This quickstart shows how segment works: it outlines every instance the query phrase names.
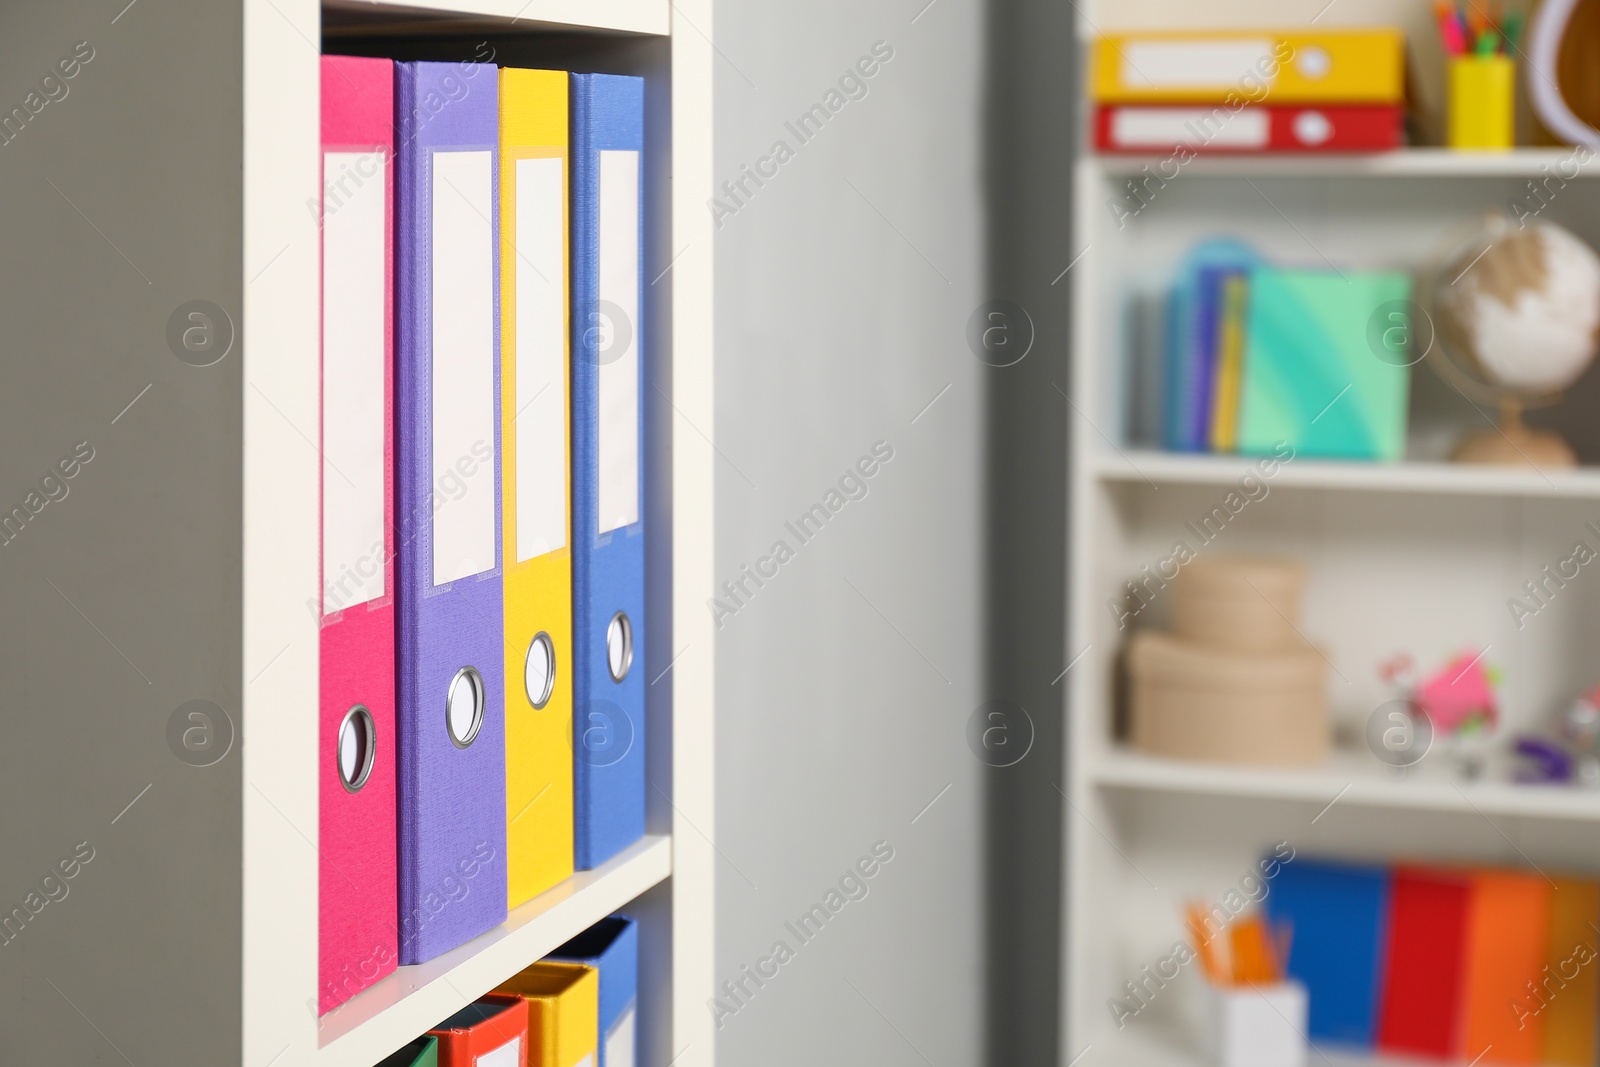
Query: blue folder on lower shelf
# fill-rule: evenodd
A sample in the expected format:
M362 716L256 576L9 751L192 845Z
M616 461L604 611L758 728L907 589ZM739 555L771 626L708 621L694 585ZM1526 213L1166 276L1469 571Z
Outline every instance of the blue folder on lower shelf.
M1304 984L1309 994L1308 1034L1312 1039L1355 1048L1372 1048L1390 904L1390 875L1386 869L1299 857L1283 865L1263 903L1273 925L1287 924L1292 939L1287 968L1289 975Z
M551 953L548 959L585 964L599 971L599 1053L597 1067L632 1067L636 1061L638 966L638 939L636 922L624 916L616 915L604 919Z

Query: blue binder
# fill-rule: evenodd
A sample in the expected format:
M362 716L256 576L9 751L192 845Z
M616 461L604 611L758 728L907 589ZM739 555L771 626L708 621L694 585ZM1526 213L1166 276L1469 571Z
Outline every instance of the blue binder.
M574 73L571 84L572 384L572 457L575 867L594 868L639 838L645 830L645 670L643 432L644 352L642 262L643 80L636 77Z
M599 973L599 1053L596 1067L632 1067L636 1060L636 1019L638 976L638 939L636 922L624 916L614 915L603 920L551 953L548 959L579 963L596 968Z
M1311 1039L1362 1049L1373 1047L1380 977L1383 971L1383 947L1387 942L1391 879L1387 869L1302 858L1283 864L1263 904L1272 922L1289 924L1292 938L1287 971L1307 987L1309 998L1308 1028Z

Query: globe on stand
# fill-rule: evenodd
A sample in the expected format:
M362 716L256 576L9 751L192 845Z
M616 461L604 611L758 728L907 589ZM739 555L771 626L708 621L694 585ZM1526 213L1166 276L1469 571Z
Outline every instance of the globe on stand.
M1591 365L1600 341L1600 258L1588 244L1560 226L1539 220L1515 220L1494 211L1447 255L1432 281L1431 310L1439 340L1427 353L1436 371L1472 402L1498 408L1499 427L1471 434L1459 443L1451 457L1458 462L1527 465L1556 468L1576 465L1573 449L1556 433L1526 427L1521 416L1526 408L1552 404Z

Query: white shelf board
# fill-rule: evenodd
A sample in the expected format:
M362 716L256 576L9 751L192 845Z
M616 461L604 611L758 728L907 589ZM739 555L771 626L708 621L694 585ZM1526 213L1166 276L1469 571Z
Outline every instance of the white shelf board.
M340 15L357 15L373 18L376 25L395 22L397 16L419 28L424 25L490 19L525 25L531 30L545 26L566 27L575 30L599 30L663 36L670 34L671 0L383 0L375 3L364 0L324 0L324 8Z
M1504 152L1469 152L1440 148L1409 148L1369 154L1268 154L1200 155L1181 165L1180 174L1323 178L1372 177L1544 177L1546 167L1564 179L1600 177L1600 157L1593 157L1581 167L1571 148L1519 148ZM1109 176L1134 175L1147 166L1153 168L1172 157L1172 153L1133 154L1089 153L1084 157ZM1167 171L1155 171L1169 180L1172 163L1167 163Z
M1276 473L1267 482L1272 486L1401 493L1424 493L1500 497L1537 497L1600 500L1600 469L1554 470L1422 462L1387 463L1299 459L1279 463ZM1151 484L1233 485L1260 460L1246 456L1173 453L1149 450L1098 453L1091 461L1096 475L1103 481Z
M320 1024L318 1064L369 1067L511 976L665 880L672 872L672 840L666 835L648 835L597 869L580 872L510 912L507 922L426 963L401 968L322 1017Z
M1420 764L1404 778L1366 754L1337 753L1323 766L1301 770L1197 763L1161 759L1118 748L1090 762L1086 769L1092 781L1102 788L1164 792L1187 795L1291 800L1323 805L1341 805L1480 814L1486 816L1519 817L1600 822L1600 792L1559 785L1520 785L1504 781L1456 782L1441 762Z
M1141 1027L1135 1022L1122 1032L1101 1035L1090 1047L1106 1050L1115 1055L1118 1067L1212 1067L1213 1061L1200 1047L1199 1038L1175 1033L1167 1027ZM1365 1054L1337 1046L1314 1045L1305 1058L1309 1067L1469 1067L1466 1058L1431 1059ZM1084 1066L1097 1061L1109 1062L1097 1053L1084 1057ZM1071 1050L1067 1058L1081 1050Z

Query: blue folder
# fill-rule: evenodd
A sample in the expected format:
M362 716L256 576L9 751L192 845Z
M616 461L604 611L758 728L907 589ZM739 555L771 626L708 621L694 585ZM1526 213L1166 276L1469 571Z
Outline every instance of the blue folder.
M1361 1049L1373 1047L1383 952L1387 939L1391 884L1389 870L1300 857L1282 865L1263 904L1273 924L1288 923L1292 938L1287 973L1307 987L1309 1003L1308 1035L1313 1039Z
M599 1034L597 1067L631 1067L636 1061L636 1013L638 978L638 939L636 922L624 916L614 915L603 920L551 953L548 959L579 963L596 968L599 974Z
M643 401L645 382L642 264L644 84L639 77L574 73L571 84L572 386L572 454L575 867L594 869L639 838L645 831L645 670Z

